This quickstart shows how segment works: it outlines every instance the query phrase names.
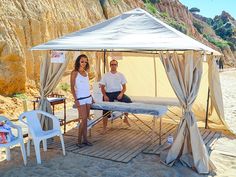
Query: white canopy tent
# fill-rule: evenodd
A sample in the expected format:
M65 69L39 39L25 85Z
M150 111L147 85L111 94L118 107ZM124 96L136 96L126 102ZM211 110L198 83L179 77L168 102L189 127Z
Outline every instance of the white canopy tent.
M68 51L146 51L144 52L161 51L160 56L168 76L169 81L185 112L182 120L180 124L178 134L175 142L168 153L167 158L162 160L167 164L172 164L176 159L180 159L189 166L194 167L200 173L207 173L214 168L211 163L201 136L197 127L195 118L191 110L192 105L197 95L202 73L202 53L211 54L209 58L209 70L214 67L212 55L220 55L220 53L197 41L180 32L154 17L145 11L138 8L120 15L101 23L85 29L66 35L62 37L34 47L30 50L45 50ZM221 96L221 91L218 86L219 83L214 83L210 86L211 90L211 96L214 98L212 102L220 118L225 117L222 108L223 104ZM41 71L41 83L43 83L40 93L47 93L55 87L62 75L65 68L65 63L62 67L60 75L57 72L57 78L51 82L49 71L46 76ZM218 77L218 73L211 71L209 78L213 81L213 77ZM47 70L54 66L48 64L43 64L43 70ZM46 106L45 100L46 94L40 94ZM178 57L177 51L182 51L185 53ZM56 75L52 73L58 71L51 69L51 77ZM216 100L216 95L220 96ZM196 146L191 146L195 142ZM167 52L171 51L174 53Z
M175 50L180 51L191 50L204 51L208 53L212 53L212 51L214 55L221 55L220 53L199 42L180 32L156 18L151 15L145 11L139 8L138 8L131 11L124 13L119 16L113 18L88 28L66 35L62 37L37 46L30 49L33 50L48 50L69 51L88 50L99 51L103 50L120 51L136 51L134 50L143 51L158 51Z

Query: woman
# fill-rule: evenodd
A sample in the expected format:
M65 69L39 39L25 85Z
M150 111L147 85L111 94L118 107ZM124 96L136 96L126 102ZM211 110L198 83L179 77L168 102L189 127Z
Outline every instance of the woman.
M78 147L82 147L86 145L89 146L93 145L87 140L87 119L89 118L90 112L90 108L93 101L92 97L90 93L90 88L88 74L87 72L89 69L88 57L83 54L79 56L78 57L75 62L74 69L71 73L71 89L75 102L75 104L78 110L79 116L81 120L78 133Z

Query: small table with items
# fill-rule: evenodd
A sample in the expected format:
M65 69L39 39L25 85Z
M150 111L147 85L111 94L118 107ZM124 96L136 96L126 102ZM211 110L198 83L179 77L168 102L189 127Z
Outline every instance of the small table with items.
M63 123L64 127L64 134L66 131L66 98L63 96L65 95L55 94L54 93L52 94L48 97L47 98L50 103L52 106L52 111L54 115L55 111L54 113L55 109L55 105L60 104L64 104L64 118L62 119L60 119L61 126ZM36 97L36 100L31 101L33 102L33 108L35 111L36 107L36 103L39 103L40 99L40 97Z

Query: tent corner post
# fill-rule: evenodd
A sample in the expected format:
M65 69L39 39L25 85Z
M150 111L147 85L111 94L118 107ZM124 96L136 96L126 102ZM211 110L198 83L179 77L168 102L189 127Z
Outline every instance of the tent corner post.
M208 88L207 102L206 111L205 125L205 129L208 129L208 114L209 104L210 92L210 88Z
M105 75L106 70L106 66L105 68L106 64L106 49L104 49L104 56L103 60L104 64L103 72Z

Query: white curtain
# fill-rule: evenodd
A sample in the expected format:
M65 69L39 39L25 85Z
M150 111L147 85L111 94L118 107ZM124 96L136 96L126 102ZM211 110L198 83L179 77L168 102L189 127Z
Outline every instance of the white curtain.
M47 53L43 59L42 58L40 69L40 100L39 104L38 109L44 111L51 113L52 113L51 105L47 99L47 97L55 88L59 82L62 77L67 66L69 61L69 59L65 59L65 62L63 63L51 63L50 57L49 57ZM43 116L39 118L43 129L45 130L49 130L52 129L52 124L51 119L49 119L44 116Z
M209 69L208 70L208 78L210 90L211 104L211 113L215 107L215 109L218 115L222 121L223 124L229 129L226 123L225 122L224 114L224 110L222 94L221 86L220 81L219 75L218 68L215 61L213 57L213 55L209 55L207 59L208 59L208 65Z
M196 98L199 88L201 79L202 71L202 55L198 52L190 51L186 51L183 55L179 55L175 52L176 53L171 54L167 52L166 54L161 53L160 56L165 69L169 80L173 88L175 93L179 100L182 106L184 111L183 116L180 122L175 140L171 147L166 154L162 153L161 156L161 161L168 165L173 165L176 160L180 160L183 164L196 169L198 173L206 174L210 172L215 167L210 160L204 143L198 128L195 117L191 109L194 102Z

